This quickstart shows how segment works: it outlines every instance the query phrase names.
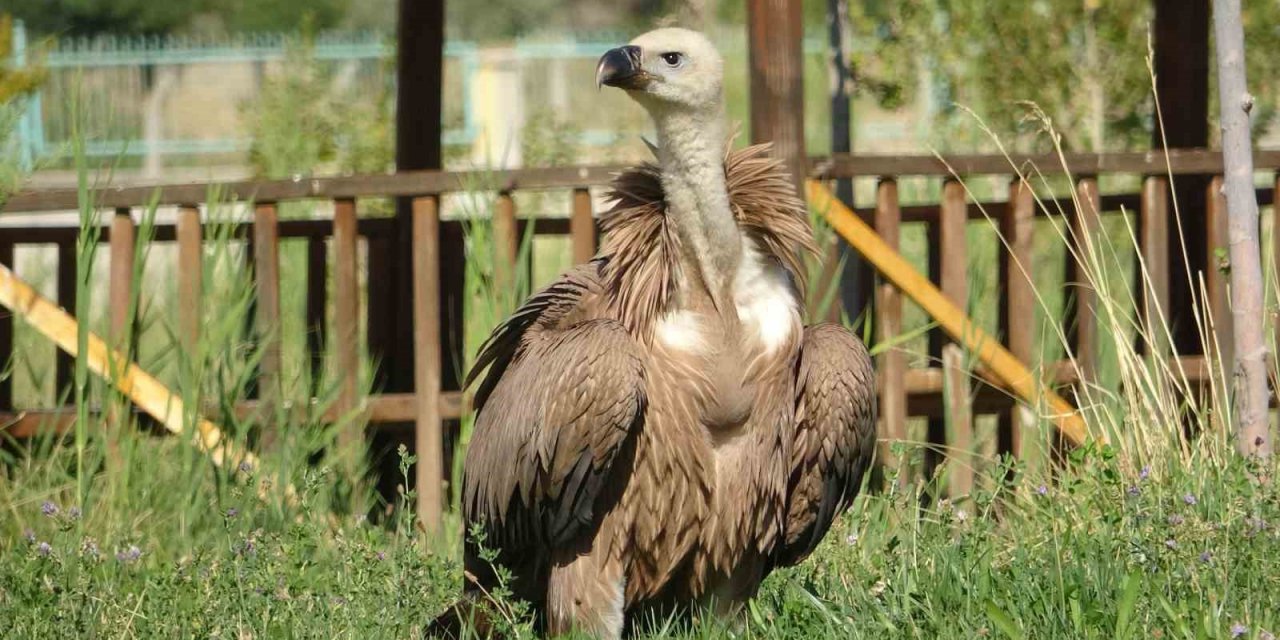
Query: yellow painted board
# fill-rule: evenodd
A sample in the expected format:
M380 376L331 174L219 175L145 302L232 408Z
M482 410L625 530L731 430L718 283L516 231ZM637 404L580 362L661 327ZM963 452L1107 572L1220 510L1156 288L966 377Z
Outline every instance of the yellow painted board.
M1086 425L1073 406L1052 390L1048 388L1020 361L994 338L981 329L965 312L954 304L927 278L910 265L899 253L888 246L871 227L833 195L827 187L818 181L809 180L807 184L809 202L847 242L890 282L923 309L954 340L963 346L988 368L997 381L1025 402L1034 407L1044 404L1061 433L1073 444L1082 444L1089 436Z
M158 380L134 363L129 361L117 350L109 348L102 338L91 331L88 336L86 359L88 369L111 384L140 408L160 422L168 431L181 436L185 430L183 417L185 409L183 401ZM75 318L36 291L4 265L0 265L0 303L73 357L79 357L78 340L78 324ZM215 465L247 463L254 470L260 466L256 456L225 437L221 429L203 417L197 418L194 439L197 446L209 455ZM292 486L286 485L286 497L292 498L294 492Z

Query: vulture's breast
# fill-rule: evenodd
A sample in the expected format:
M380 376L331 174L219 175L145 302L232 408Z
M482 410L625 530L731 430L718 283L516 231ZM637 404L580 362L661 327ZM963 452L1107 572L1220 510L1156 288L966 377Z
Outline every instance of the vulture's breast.
M742 259L733 282L733 297L739 325L736 331L729 331L713 312L707 309L675 309L663 316L657 324L655 334L660 352L666 357L681 362L680 370L694 371L699 378L693 386L704 390L701 419L704 425L720 436L730 436L750 418L763 385L767 385L781 372L790 371L796 355L802 328L796 291L786 271L775 261L761 254L750 240L744 238Z

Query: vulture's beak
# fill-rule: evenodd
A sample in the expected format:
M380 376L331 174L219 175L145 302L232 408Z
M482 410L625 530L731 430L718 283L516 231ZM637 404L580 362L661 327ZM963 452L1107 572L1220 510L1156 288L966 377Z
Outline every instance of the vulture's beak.
M642 67L642 52L638 46L628 45L609 50L601 58L597 66L596 79L598 88L605 85L629 90L642 89L649 84L650 76Z

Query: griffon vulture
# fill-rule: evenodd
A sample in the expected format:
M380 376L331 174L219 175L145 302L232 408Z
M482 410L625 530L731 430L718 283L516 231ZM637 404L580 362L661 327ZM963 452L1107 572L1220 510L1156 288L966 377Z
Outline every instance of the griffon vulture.
M801 325L802 251L814 248L806 210L783 166L762 145L726 152L721 56L703 34L668 27L650 32L602 55L596 83L622 89L649 112L657 128L656 161L622 173L612 184L613 207L600 217L605 239L600 253L532 296L488 338L467 383L483 374L474 396L478 414L465 462L461 499L466 526L484 529L483 543L512 577L507 588L532 604L542 629L554 635L576 629L596 637L618 638L627 619L643 612L705 611L728 616L753 595L769 570L805 559L855 495L873 453L875 412L873 370L861 340L835 324ZM473 599L494 589L499 579L472 540L466 545L467 590ZM458 624L459 606L437 619L437 630Z

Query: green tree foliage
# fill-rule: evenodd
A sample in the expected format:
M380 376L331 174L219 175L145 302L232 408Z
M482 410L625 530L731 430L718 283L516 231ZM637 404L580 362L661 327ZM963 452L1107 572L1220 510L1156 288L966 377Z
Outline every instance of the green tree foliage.
M267 76L256 98L242 106L243 117L251 137L250 162L257 176L274 179L334 170L362 173L386 172L393 167L393 138L392 131L394 96L390 59L383 61L387 83L375 89L372 101L365 88L340 88L332 64L316 60L312 40L305 35L290 44L281 71Z
M975 149L989 144L989 136L957 105L972 109L1014 149L1032 146L1042 122L1026 117L1032 102L1050 117L1068 149L1098 151L1148 147L1155 120L1147 60L1149 27L1154 15L1151 0L850 0L851 26L857 46L852 63L858 90L875 96L887 106L931 91L933 144L941 149ZM1250 83L1258 99L1254 120L1256 130L1269 126L1275 118L1280 61L1274 53L1280 46L1280 2L1257 2L1244 7ZM806 1L807 32L816 36L823 28L817 0ZM1206 96L1216 121L1216 104Z

